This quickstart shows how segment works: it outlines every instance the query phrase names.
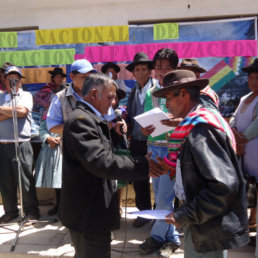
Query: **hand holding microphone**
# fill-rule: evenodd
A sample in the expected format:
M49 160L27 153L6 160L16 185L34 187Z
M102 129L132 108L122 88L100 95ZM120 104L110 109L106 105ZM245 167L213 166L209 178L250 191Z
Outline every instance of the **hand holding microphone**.
M127 126L125 122L122 118L122 111L119 109L117 109L114 111L115 115L117 121L114 128L116 132L120 135L124 135L123 136L126 146L127 150L128 148L128 143L126 134L127 132Z

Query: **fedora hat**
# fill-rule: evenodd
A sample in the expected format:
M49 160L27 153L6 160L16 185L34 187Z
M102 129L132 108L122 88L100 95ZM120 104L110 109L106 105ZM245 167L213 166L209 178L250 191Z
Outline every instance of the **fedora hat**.
M207 79L196 79L194 72L187 70L175 70L166 74L163 80L163 88L158 90L154 92L153 93L154 96L160 98L165 98L167 93L174 89L192 87L194 86L199 88L200 90L204 88L209 84L209 80Z
M101 67L101 71L102 73L106 73L106 72L108 68L113 68L117 74L118 73L120 72L120 67L116 64L112 62L109 62L105 64Z
M251 72L258 72L258 58L256 58L253 63L249 66L241 68L243 69L241 70L248 73Z
M53 71L48 71L48 73L49 73L53 76L58 75L56 74L60 74L64 77L66 77L68 76L64 73L63 72L62 68L56 67L55 67Z
M149 60L148 56L143 52L138 52L140 53L135 54L133 62L129 64L129 65L125 67L128 71L132 72L135 66L135 65L142 64L147 64L150 70L154 69L153 68L153 61Z
M198 61L197 59L193 59L187 58L189 59L182 59L182 61L180 65L177 69L192 70L190 71L201 73L205 73L206 71L205 69L199 66Z

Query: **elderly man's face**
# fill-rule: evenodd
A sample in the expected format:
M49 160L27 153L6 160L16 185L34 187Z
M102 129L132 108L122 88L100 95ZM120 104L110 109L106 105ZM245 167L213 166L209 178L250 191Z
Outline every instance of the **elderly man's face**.
M12 82L16 81L16 91L18 91L22 84L22 82L20 81L22 81L20 76L19 75L15 73L10 73L12 74L8 74L5 78L5 86L8 94L9 93L11 92L11 85L12 87L10 80L14 81Z
M174 70L171 66L168 60L166 59L160 59L162 60L157 60L154 65L155 73L156 77L159 81L160 85L164 86L163 85L163 79L166 73L170 72Z
M143 87L144 87L148 81L151 75L151 70L149 70L149 68L148 64L138 64L134 66L133 72L132 72L136 80L142 88Z
M186 93L184 89L181 89L180 92L176 91L172 91L167 93L166 96L166 106L167 108L175 118L184 118L185 116L185 112L186 114L188 113L186 109L186 101L187 101L186 97Z
M105 86L101 92L96 92L96 97L95 101L94 106L102 115L106 115L107 114L110 107L114 105L116 96L116 87L113 85L109 85L111 86L106 87Z

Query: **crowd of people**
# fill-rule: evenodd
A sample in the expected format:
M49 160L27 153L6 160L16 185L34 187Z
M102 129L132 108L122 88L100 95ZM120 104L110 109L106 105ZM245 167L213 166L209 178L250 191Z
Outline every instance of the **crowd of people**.
M123 80L118 80L119 66L110 62L103 65L99 74L88 60L83 59L75 61L71 66L70 84L64 85L63 80L68 76L59 66L49 71L51 81L44 86L33 96L22 88L22 74L20 69L11 63L5 63L0 69L0 165L0 188L5 213L0 219L0 223L6 223L19 216L17 201L18 171L15 148L15 135L13 124L13 108L12 101L15 97L18 126L18 147L21 166L23 202L25 216L29 219L35 220L40 218L35 187L55 188L56 198L56 205L47 212L49 216L57 214L64 226L68 228L77 258L86 257L109 258L110 254L111 231L119 228L121 205L121 188L128 182L132 182L135 193L135 205L140 210L167 210L171 212L165 220L155 220L151 228L150 235L138 248L144 254L150 254L158 251L161 257L170 257L181 245L178 229L183 228L185 257L227 257L227 250L249 244L249 230L256 229L256 208L252 208L249 223L247 215L246 186L243 171L258 179L258 169L255 157L258 144L258 59L251 65L242 69L248 76L248 84L251 92L242 98L229 124L219 113L219 98L209 85L209 81L199 76L207 71L199 65L196 59L183 59L179 65L179 57L173 49L164 48L157 51L152 60L143 52L136 53L134 60L125 67L135 78L135 86L129 94L126 107L118 104L120 100L126 98L126 87ZM167 133L152 137L155 128L151 120L148 126L143 128L133 118L157 107L170 117L159 122L167 127ZM42 144L41 150L33 169L33 153L30 141L31 135L31 113L34 108L41 116L39 133ZM151 221L138 216L133 222L133 227L140 228ZM150 176L152 182L154 197L154 207L151 201ZM118 155L117 149L126 149L126 155ZM153 69L156 78L151 78Z

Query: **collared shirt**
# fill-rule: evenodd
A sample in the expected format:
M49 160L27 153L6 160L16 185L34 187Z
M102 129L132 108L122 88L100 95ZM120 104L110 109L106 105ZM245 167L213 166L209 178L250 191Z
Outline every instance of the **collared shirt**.
M18 133L18 141L21 142L25 141L29 141L31 136L31 114L33 103L33 101L32 96L30 92L24 91L23 91L21 87L18 91L17 95L15 97L17 107L18 106L22 106L26 108L29 112L28 113L25 117L18 117L17 119ZM4 120L0 122L0 142L15 142L14 132L13 119L11 116L9 119ZM5 106L12 107L12 101L11 96L9 93L5 92L4 94L0 94L0 106Z
M81 100L81 102L82 102L89 106L99 118L103 121L104 119L100 112L93 106L91 104L84 100Z
M58 97L56 95L53 99L49 108L46 120L48 130L58 125L63 124L64 124L62 109L61 103ZM70 96L73 95L76 99L78 101L83 101L82 97L79 96L74 90L72 86L72 84L70 84L68 88L66 96Z
M182 179L181 168L181 164L180 159L177 159L176 168L176 181L174 187L175 192L178 199L182 200L186 200L185 195ZM200 107L200 105L196 105L196 106L192 108L190 112L186 115L186 117L192 112L196 109Z
M140 87L138 83L137 82L136 89L136 95L139 99L142 106L145 100L145 96L147 91L152 85L152 78L150 78L146 85L142 88L140 90Z

